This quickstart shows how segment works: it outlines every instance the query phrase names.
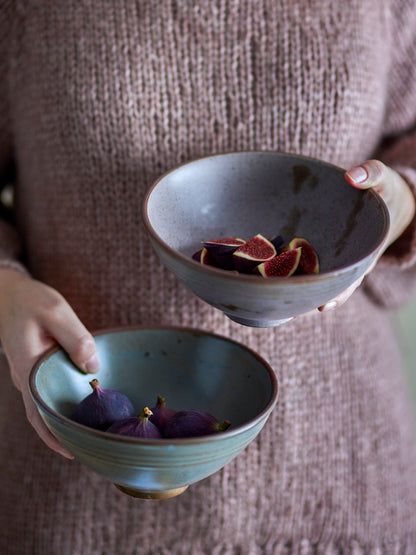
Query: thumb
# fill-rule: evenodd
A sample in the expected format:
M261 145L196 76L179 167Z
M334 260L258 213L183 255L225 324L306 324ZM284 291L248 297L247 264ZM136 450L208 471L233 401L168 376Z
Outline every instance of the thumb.
M397 173L379 160L368 160L357 167L352 168L345 173L346 180L352 185L360 189L374 188L383 198L386 202L390 200L392 189L391 183L397 179Z
M69 304L66 304L63 313L52 321L45 322L45 328L51 336L67 353L76 366L82 371L86 373L94 373L98 371L99 367L99 359L96 351L96 347L94 338L77 316Z
M394 242L403 232L409 224L414 216L415 208L415 200L409 186L399 173L378 160L368 160L360 165L352 168L345 173L345 177L348 182L356 188L365 189L372 188L378 193L385 203L389 212L390 218L390 227L388 235L386 239L386 246Z

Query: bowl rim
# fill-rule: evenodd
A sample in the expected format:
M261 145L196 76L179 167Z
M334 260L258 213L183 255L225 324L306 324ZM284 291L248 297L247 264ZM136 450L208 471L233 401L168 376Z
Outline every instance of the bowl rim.
M190 257L174 249L160 237L151 224L148 212L150 197L160 182L172 173L184 167L203 160L218 157L225 157L233 155L259 154L269 156L277 155L311 162L315 162L344 174L346 170L334 164L309 156L281 151L265 150L248 150L232 151L216 152L212 154L202 156L177 164L166 171L155 180L147 191L142 204L142 216L145 228L151 239L161 247L166 253L195 271L206 273L228 280L241 282L249 284L259 284L259 276L249 274L237 273L207 265L203 265ZM381 210L383 217L383 229L377 244L372 251L348 265L341 266L333 270L307 275L294 275L280 279L263 279L262 286L268 288L288 284L322 281L331 276L336 276L352 270L364 261L377 253L382 247L390 228L390 219L388 210L384 201L376 191L371 189L359 189L362 193L373 197Z
M42 398L36 384L37 373L41 365L58 352L66 353L61 346L55 346L49 349L38 358L31 370L29 376L29 391L36 405L51 418L66 428L77 430L92 436L106 440L130 444L165 448L169 445L189 445L214 442L225 440L243 433L254 425L272 411L279 398L279 386L276 374L269 362L253 349L232 338L213 332L191 327L185 327L173 325L130 325L102 329L91 332L94 337L98 337L106 335L129 331L178 331L193 335L206 336L233 344L251 354L265 369L269 376L271 384L271 391L269 399L264 408L258 413L256 417L243 424L233 427L218 434L211 434L203 436L187 438L155 438L138 438L113 434L80 424L52 409ZM86 374L73 363L74 370L93 379L96 374Z

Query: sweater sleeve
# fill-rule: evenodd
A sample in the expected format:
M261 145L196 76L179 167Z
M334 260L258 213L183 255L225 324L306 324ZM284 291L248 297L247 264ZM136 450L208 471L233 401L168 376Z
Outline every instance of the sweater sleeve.
M13 209L6 201L6 187L12 186L14 177L13 143L9 99L9 74L10 60L9 53L12 36L12 25L14 6L14 0L6 0L1 3L0 8L0 131L0 267L10 267L21 271L25 271L19 260L21 247L18 234L13 224Z
M395 0L392 5L391 26L392 56L390 60L385 123L384 128L384 139L374 157L379 159L397 171L406 180L416 198L416 29L416 0ZM365 279L363 286L367 294L376 302L388 308L396 308L405 304L415 292L416 286L416 216L399 239L386 250L376 267Z

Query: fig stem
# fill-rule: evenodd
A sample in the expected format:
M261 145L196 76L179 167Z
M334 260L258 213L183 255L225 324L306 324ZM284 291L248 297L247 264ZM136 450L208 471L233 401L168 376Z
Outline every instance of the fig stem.
M227 420L226 420L217 425L217 431L220 432L224 431L228 429L231 423Z
M154 413L147 407L144 407L139 416L142 420L146 420L147 422L148 418Z
M100 384L98 380L98 379L95 378L89 382L90 385L94 391L98 389L100 389Z
M157 397L157 405L160 406L164 407L166 406L166 402L165 398L159 395Z

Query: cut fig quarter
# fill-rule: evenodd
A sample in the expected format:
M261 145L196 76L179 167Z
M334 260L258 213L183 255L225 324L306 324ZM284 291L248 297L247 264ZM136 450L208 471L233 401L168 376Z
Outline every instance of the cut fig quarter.
M253 273L266 277L289 277L295 273L298 267L299 261L300 261L302 248L298 248L292 249L284 252L271 259L264 262L258 265L254 268Z
M235 269L232 255L237 248L245 244L245 240L235 237L229 237L208 241L204 241L203 244L204 248L208 250L209 253L214 260L217 266L222 269L231 270Z
M302 249L298 267L297 269L297 273L306 275L307 274L319 273L319 261L318 256L315 250L309 242L305 238L301 237L294 237L290 242L287 249L294 249L300 247Z
M238 237L228 237L206 241L202 241L203 248L192 255L193 259L203 264L230 271L235 274L242 273L248 274L252 273L266 277L271 276L287 277L295 273L303 275L320 273L319 259L317 253L308 240L303 237L294 237L288 244L280 234L268 240L260 233L246 241ZM269 262L283 254L300 248L298 254L300 258L296 261L297 257L292 254L281 259L277 262Z
M192 258L198 262L199 262L204 265L216 266L215 260L214 259L210 252L204 247L196 252L192 255Z
M274 246L277 252L284 244L284 240L282 236L280 235L278 235L269 240Z
M245 244L236 249L233 254L234 265L237 270L243 273L249 273L259 264L271 259L276 256L277 252L273 244L261 234L257 234L257 235L248 240Z

